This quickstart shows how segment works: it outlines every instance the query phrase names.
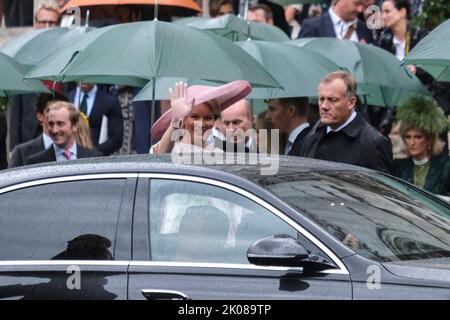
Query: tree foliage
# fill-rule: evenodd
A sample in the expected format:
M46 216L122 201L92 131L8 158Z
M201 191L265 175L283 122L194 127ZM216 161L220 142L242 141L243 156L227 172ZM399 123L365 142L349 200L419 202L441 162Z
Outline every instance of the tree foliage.
M423 12L415 19L414 24L421 27L425 28L431 31L433 29L446 20L450 18L450 7L449 0L427 0L424 5Z

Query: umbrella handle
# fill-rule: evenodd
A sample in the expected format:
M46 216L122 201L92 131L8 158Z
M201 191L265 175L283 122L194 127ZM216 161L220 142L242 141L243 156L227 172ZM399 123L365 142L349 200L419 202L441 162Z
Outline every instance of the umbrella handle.
M158 19L158 0L155 0L155 4L154 17L154 21L157 21Z

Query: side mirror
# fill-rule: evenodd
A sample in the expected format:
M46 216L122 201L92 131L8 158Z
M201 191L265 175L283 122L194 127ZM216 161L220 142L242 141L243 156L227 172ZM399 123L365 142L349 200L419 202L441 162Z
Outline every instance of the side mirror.
M295 239L287 235L273 235L275 236L270 236L257 241L250 246L247 252L247 258L251 264L269 266L274 266L297 267L301 266L301 261L309 257L309 252Z

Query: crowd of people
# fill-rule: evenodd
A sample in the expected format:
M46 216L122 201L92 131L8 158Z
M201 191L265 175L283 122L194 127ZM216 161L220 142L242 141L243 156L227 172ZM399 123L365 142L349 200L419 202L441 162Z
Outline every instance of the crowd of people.
M48 161L63 161L102 155L141 153L199 152L208 151L235 152L268 152L319 159L356 165L392 174L434 193L450 196L450 163L447 137L450 100L450 84L437 82L423 70L410 64L409 69L416 74L434 96L435 100L413 96L395 109L371 107L364 111L358 108L357 83L352 75L344 71L333 72L323 78L317 88L317 104L306 97L294 97L265 100L267 107L261 114L254 114L251 100L246 99L252 88L247 81L239 80L218 87L200 86L188 86L184 83L177 83L170 92L171 100L158 103L157 121L150 128L150 103L131 103L132 98L140 88L94 84L46 84L55 93L19 95L10 99L10 118L8 122L10 154L8 168ZM411 27L410 19L417 10L408 0L332 0L328 6L298 5L284 7L265 0L252 5L246 14L249 20L278 26L291 37L331 37L380 46L402 60L419 41L427 34L427 30ZM35 29L59 25L61 17L57 6L46 3L37 10L34 19ZM210 1L210 13L211 17L234 13L239 10L238 2L231 0ZM278 130L279 148L271 149L256 135L248 134L253 129ZM368 29L366 21L371 18L366 9L375 3L381 6L382 29ZM114 10L116 23L140 20L139 14L129 6ZM394 140L391 127L397 131L401 139ZM399 145L404 148L403 152L393 152Z

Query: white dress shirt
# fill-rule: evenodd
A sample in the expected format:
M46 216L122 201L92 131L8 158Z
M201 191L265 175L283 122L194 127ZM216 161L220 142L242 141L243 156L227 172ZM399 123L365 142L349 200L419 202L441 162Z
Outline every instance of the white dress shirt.
M406 41L407 40L401 41L395 36L393 38L393 45L395 46L396 50L395 54L398 60L402 61L405 57L405 53Z
M337 132L343 129L344 128L354 120L356 116L356 112L354 110L351 115L344 124L339 127L336 129L332 129L331 127L327 126L327 135L330 132Z
M348 22L343 21L333 10L334 9L330 8L329 12L337 38L339 39L343 39L344 35L348 32L347 31L353 24L358 22L358 20L356 19L352 21ZM356 31L357 30L353 31L349 39L350 41L359 42L359 39Z
M88 96L87 101L87 115L85 116L89 117L92 110L98 88L97 85L93 85L95 86L90 90L92 91L87 92ZM79 110L79 107L83 99L85 92L81 91L79 86L77 88L75 94L74 100L74 104Z

